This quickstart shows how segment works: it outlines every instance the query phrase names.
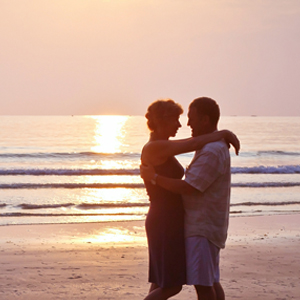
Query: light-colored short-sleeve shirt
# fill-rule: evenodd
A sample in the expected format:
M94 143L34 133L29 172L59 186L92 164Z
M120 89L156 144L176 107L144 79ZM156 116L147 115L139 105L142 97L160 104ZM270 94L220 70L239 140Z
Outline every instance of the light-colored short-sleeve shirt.
M229 218L230 200L230 186L231 182L230 157L228 146L223 140L205 145L201 150L196 151L194 157L185 174L185 181L197 190L193 193L188 195L183 195L185 212L185 237L198 236L204 236L219 248L224 248L227 236Z

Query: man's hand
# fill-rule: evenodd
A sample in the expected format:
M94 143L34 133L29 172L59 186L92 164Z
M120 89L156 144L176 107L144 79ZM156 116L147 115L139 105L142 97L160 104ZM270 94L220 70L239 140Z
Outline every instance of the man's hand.
M153 166L151 165L140 165L140 175L143 179L147 181L152 181L150 180L154 179L155 171Z
M181 179L170 178L159 175L155 184L157 184L161 187L174 193L183 194L188 194L195 193L196 189L183 180ZM152 182L155 178L155 174L156 174L153 166L151 165L140 165L140 174L142 178L146 181L150 181Z

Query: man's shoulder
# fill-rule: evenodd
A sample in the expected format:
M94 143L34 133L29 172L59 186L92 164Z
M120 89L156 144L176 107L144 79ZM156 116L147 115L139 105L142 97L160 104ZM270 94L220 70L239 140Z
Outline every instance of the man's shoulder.
M224 151L228 151L228 147L224 140L220 140L218 141L212 142L205 145L202 149L203 152L209 152L218 153Z
M196 161L198 162L203 160L201 159L205 159L216 160L214 159L220 160L218 159L227 160L230 155L228 146L223 139L219 141L213 142L207 144L201 149L196 151L193 161L192 160L191 165L194 165Z

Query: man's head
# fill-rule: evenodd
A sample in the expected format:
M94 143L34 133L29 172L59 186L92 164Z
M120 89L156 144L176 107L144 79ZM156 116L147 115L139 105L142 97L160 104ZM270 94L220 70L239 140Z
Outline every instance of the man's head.
M188 124L191 128L192 132L192 136L198 136L204 134L210 133L216 130L220 115L220 110L218 105L215 100L207 97L201 97L193 100L189 106L188 119Z

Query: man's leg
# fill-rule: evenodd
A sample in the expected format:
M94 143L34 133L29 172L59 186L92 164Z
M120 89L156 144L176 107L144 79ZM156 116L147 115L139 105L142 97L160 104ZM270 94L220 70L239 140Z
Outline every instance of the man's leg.
M223 289L220 283L221 282L215 282L213 288L214 286L214 288L216 295L216 300L225 300L225 294Z
M224 300L225 298L223 289L219 281L220 277L219 270L219 253L220 249L203 237L186 238L187 271L187 284L194 285L198 296L198 300Z
M196 293L197 291L198 300L218 300L216 296L216 292L215 291L214 286L207 286L195 285Z
M195 287L197 293L198 299L199 300L225 300L225 296L224 291L220 283L218 282L217 282L211 287L209 287L197 285Z

